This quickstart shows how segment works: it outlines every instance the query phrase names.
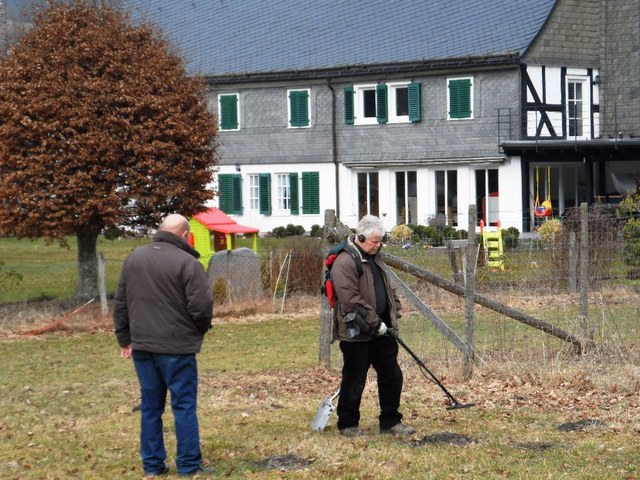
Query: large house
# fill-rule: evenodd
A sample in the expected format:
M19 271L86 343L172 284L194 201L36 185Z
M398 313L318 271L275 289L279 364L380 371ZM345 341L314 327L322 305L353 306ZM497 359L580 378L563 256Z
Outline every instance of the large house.
M289 224L310 226L323 223L325 209L334 209L343 222L353 227L364 213L379 215L390 229L397 224L428 224L436 219L466 230L468 205L475 204L483 221L530 232L537 221L534 210L544 199L551 202L555 216L583 202L615 202L640 180L640 16L637 0L254 0L233 1L175 0L121 0L134 18L157 23L185 58L190 74L204 77L209 85L210 107L218 116L221 160L216 182L219 195L211 203L239 221L266 231Z

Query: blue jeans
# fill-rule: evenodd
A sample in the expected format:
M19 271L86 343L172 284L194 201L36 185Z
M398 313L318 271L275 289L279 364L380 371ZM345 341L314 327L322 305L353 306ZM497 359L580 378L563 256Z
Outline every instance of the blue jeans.
M176 462L178 474L190 473L198 469L202 461L199 438L199 430L197 416L197 389L198 383L197 364L195 354L178 355L157 354L133 350L132 355L141 390L141 423L140 450L145 474L162 473L166 468L166 451L164 445L162 415L165 408L167 388L171 395L171 406L174 418L177 446L177 455Z

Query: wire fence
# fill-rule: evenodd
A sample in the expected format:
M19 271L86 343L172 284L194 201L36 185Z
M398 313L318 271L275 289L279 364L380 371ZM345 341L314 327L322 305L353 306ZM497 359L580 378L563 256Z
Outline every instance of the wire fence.
M557 232L549 238L523 238L503 249L499 267L487 265L487 253L480 237L475 273L474 293L568 333L589 339L596 347L590 351L617 361L638 364L640 337L640 283L633 251L620 230L613 229L607 236L590 235L594 240L585 247L579 237ZM259 304L270 313L288 315L298 299L305 296L320 312L324 253L321 240L306 238L295 241L296 249L291 247L259 252L252 257L239 257L232 267L240 289L224 288L224 294L214 288L217 304ZM501 360L538 361L575 353L574 345L493 309L478 304L474 309L473 348L480 362ZM0 293L0 306L37 299L72 298L75 292L78 266L74 262L46 263L22 263L19 267L20 280L5 278ZM465 280L455 273L462 269L463 248L450 248L450 239L445 239L443 246L433 247L427 242L388 243L384 250L387 254L427 271L448 283L464 289ZM401 268L391 268L416 296L464 342L469 340L464 295L454 293ZM436 349L452 360L461 358L456 345L446 338L410 297L401 294L404 305L401 325L413 346L418 345L418 352L432 352ZM107 299L112 299L123 261L107 259L105 263ZM243 272L255 271L256 262L259 266L259 290L248 295L228 294L232 291L242 291L249 279ZM5 274L18 266L5 263L0 270ZM587 269L583 268L581 258L585 258Z

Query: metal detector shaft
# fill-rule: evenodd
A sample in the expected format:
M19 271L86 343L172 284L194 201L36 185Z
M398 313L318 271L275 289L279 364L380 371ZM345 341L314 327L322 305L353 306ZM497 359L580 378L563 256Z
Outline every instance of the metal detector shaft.
M451 403L446 409L457 409L466 408L476 405L473 403L463 404L456 399L452 395L435 375L435 374L431 372L421 359L411 350L397 334L393 335L397 341L412 357L423 370L428 373L435 383L440 387L447 397Z

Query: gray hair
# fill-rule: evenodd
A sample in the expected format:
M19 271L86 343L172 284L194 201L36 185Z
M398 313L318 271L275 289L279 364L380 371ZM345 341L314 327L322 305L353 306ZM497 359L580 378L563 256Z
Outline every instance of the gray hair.
M371 215L364 215L360 221L356 229L356 235L363 235L367 238L375 234L379 234L381 238L385 235L386 231L385 227L383 223L377 216Z

